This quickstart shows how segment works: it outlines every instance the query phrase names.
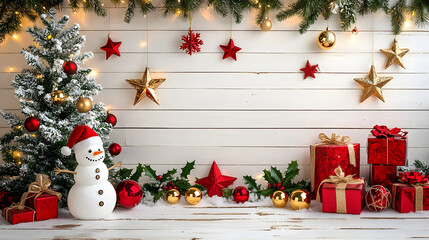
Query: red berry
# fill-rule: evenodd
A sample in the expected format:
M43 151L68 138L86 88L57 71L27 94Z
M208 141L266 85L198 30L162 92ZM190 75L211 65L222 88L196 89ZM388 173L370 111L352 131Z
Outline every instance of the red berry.
M162 176L160 175L158 175L157 178L158 180L162 180Z
M281 182L284 182L285 179L283 178L282 177Z
M170 181L169 180L168 185L172 185L172 182Z
M284 190L285 189L283 185L280 189L280 190Z
M177 189L177 186L173 186L174 189Z
M168 187L166 186L162 189L167 190L168 190Z
M270 182L268 185L268 188L271 188L272 186L272 184Z
M173 188L170 186L167 188L170 190Z
M277 184L278 189L279 188L281 187L281 183L279 181Z

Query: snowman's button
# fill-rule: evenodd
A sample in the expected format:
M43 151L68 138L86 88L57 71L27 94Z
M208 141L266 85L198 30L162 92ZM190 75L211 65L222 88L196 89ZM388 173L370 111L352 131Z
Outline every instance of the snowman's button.
M100 201L99 204L99 206L102 206L100 207L104 206L104 202L102 201Z
M100 179L100 175L96 175L95 179L96 178L98 181Z
M99 190L98 192L100 196L101 195L104 193L103 190Z
M98 168L96 168L95 172L98 173L100 172L100 169Z

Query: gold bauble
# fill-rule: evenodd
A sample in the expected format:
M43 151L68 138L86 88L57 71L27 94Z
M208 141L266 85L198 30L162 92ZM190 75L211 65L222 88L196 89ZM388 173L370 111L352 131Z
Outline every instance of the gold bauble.
M15 161L17 161L21 159L23 154L21 154L23 153L17 150L15 150L12 152L12 156Z
M61 104L65 101L66 97L64 93L60 90L56 90L52 92L51 95L52 102L56 105L60 105Z
M320 48L324 50L328 50L334 47L334 46L336 42L336 37L334 33L327 28L326 30L321 32L318 37L317 39L317 43Z
M272 27L272 23L270 19L269 18L265 18L260 24L260 29L264 31L270 31Z
M171 204L175 204L179 202L181 197L181 195L179 191L175 189L171 189L169 190L168 191L166 197L167 202Z
M80 97L76 103L76 107L79 112L81 113L85 113L90 111L92 107L92 103L90 99L82 97Z
M199 189L195 187L192 187L188 189L185 195L185 198L188 203L192 205L195 205L199 203L202 199L202 193Z
M17 130L22 130L24 128L20 125L19 125L14 128Z
M286 192L282 191L278 190L280 191L276 191L273 193L271 198L274 205L279 208L282 208L286 206L288 201L288 196Z
M296 190L291 193L289 201L292 208L292 209L297 210L302 209L306 209L310 207L311 199L310 195L307 191L303 190Z
M53 36L54 35L50 34L47 36L47 40L49 41L52 40Z

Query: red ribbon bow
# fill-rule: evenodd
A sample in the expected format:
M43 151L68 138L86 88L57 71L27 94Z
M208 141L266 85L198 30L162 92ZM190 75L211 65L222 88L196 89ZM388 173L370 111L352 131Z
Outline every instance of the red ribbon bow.
M426 177L420 172L410 171L411 172L401 173L399 174L400 182L410 184L414 184L424 183L428 182L428 178L424 178Z
M386 126L382 125L383 126L375 125L371 131L371 132L375 137L380 138L387 138L392 141L395 136L404 138L408 133L409 132L402 131L400 128L396 128L390 129Z

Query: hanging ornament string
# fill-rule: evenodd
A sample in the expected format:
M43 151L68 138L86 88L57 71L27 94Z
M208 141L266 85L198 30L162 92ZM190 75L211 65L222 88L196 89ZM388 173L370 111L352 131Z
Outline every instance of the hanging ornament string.
M232 30L232 13L230 13L230 39L232 39L232 33L233 35Z
M190 28L189 28L191 31L192 27L192 13L190 13L189 16Z
M111 15L110 2L109 0L108 3L108 39L110 36L110 20L111 16L109 15Z
M149 33L148 26L149 26L148 22L149 20L149 16L147 13L146 18L146 52L147 68L149 65L149 43L148 39L149 39L148 37Z
M372 29L372 51L371 49L372 53L372 65L374 65L374 47L375 35L374 37L375 33L374 35L375 18L375 14L373 14Z

